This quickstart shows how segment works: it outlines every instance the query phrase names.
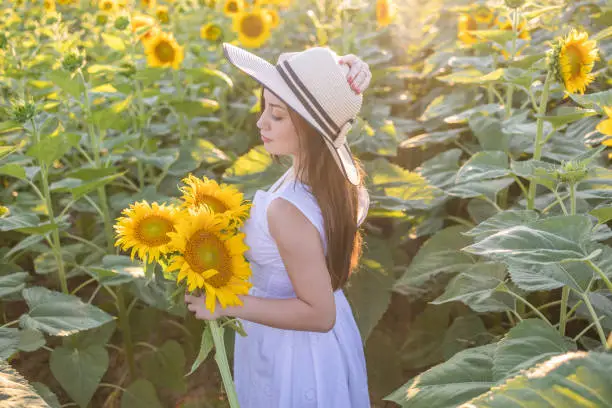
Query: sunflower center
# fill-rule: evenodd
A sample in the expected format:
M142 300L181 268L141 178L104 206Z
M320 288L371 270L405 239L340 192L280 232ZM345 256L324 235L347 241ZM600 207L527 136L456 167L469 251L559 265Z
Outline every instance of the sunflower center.
M105 2L103 7L105 11L106 10L111 10L113 6L111 2Z
M584 62L584 59L580 48L574 45L569 45L566 50L566 53L571 71L571 76L574 77L581 75L581 68Z
M217 198L206 195L207 196L199 196L196 201L195 204L196 207L203 204L209 206L212 211L216 213L221 213L226 212L227 208L225 204Z
M224 286L231 279L231 263L230 256L224 245L217 236L206 231L200 230L193 234L189 239L185 247L184 258L194 272L201 273L210 269L218 270L218 274L207 280L209 284L216 288Z
M175 58L175 50L173 46L169 42L165 41L161 41L155 48L155 54L160 61L165 63L169 62L173 62Z
M208 28L207 33L208 38L215 39L217 39L218 38L220 34L220 30L219 28L215 26L212 26Z
M476 30L479 28L475 19L469 16L467 18L467 30Z
M167 235L167 233L174 231L173 224L168 220L155 215L153 215L143 219L138 225L136 229L140 240L150 247L154 247L166 244L171 240Z
M231 2L227 5L227 9L228 11L233 13L238 12L238 7L237 2Z
M241 25L241 32L245 34L248 37L254 38L258 37L263 33L264 29L264 25L262 20L259 16L255 15L248 15L242 20Z

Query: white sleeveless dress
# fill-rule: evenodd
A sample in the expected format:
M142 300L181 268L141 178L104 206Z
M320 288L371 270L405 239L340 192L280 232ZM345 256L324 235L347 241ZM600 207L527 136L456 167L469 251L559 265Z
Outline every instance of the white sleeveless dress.
M334 292L336 308L336 323L332 330L327 333L279 329L240 319L248 336L243 337L236 333L234 356L234 379L241 408L370 408L365 359L362 341L349 304L342 290L338 290ZM246 234L245 242L250 248L245 254L253 271L250 295L269 298L292 298L296 296L276 244L269 232L266 213L268 205L274 198L281 197L295 205L318 230L326 251L326 242L321 211L308 186L293 180L288 181L275 191L290 172L290 168L268 191L258 190L254 197L250 216L241 229Z

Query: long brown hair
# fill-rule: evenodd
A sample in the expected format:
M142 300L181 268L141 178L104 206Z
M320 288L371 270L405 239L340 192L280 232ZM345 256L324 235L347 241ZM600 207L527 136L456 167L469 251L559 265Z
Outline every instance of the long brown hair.
M300 151L305 153L299 160L300 168L295 170L297 179L306 180L321 210L327 244L326 264L330 274L333 289L336 290L344 286L350 275L357 266L361 254L363 238L357 223L358 201L358 189L363 186L365 178L365 172L358 158L353 158L361 181L359 186L355 186L348 181L336 163L322 137L315 128L292 109L288 107L289 116L296 129ZM261 100L261 113L265 108L265 102L262 87ZM278 156L271 155L276 162L280 161Z

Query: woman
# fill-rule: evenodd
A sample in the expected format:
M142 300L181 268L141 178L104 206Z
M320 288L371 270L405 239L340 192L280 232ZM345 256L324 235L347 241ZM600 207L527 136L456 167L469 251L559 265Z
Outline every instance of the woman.
M344 63L329 49L315 47L302 52L281 54L275 67L249 52L224 43L225 58L263 85L261 115L257 123L266 150L274 156L291 155L294 165L267 191L258 190L254 197L250 217L243 226L249 251L245 252L253 273L253 286L248 296L242 296L243 307L216 308L214 315L207 310L202 296L184 296L189 308L200 319L214 319L224 315L242 319L247 337L236 336L234 376L240 407L275 408L361 408L370 407L363 345L349 304L342 290L352 270L356 267L361 248L361 236L358 229L367 212L368 196L363 184L364 172L349 150L346 137L362 105L362 92L369 84L370 74L367 65L353 55L343 57Z

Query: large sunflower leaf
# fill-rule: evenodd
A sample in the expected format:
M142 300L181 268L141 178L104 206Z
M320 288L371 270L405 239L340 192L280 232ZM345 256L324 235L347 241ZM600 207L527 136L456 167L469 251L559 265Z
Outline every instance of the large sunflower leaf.
M461 183L491 179L507 176L510 172L508 162L508 157L506 153L501 151L483 151L475 154L467 161L465 162L459 170L456 177L456 182Z
M122 395L121 402L121 408L163 408L163 407L159 400L154 386L149 381L142 379L138 379L128 387Z
M20 316L20 326L43 331L51 335L64 336L72 334L79 331L97 327L112 320L112 316L92 305L83 302L76 296L51 291L43 287L33 287L22 290L22 294L28 305L30 311Z
M465 232L465 235L478 237L476 239L480 240L505 229L535 221L538 219L538 213L531 210L508 210L496 214L481 223L469 231Z
M392 401L400 405L404 408L453 408L464 402L489 390L494 383L492 376L493 355L495 348L495 344L490 344L461 351L447 361L432 368L417 376L389 395L384 398L384 400Z
M510 330L502 340L498 342L493 358L493 377L496 382L517 374L522 370L531 367L548 358L558 354L576 350L575 342L561 336L557 330L541 319L526 319Z
M408 295L423 294L427 282L439 274L461 272L470 267L474 264L474 259L468 254L459 250L471 242L471 238L462 235L468 228L458 225L449 227L437 233L422 245L418 252L402 276L394 285L394 290L400 293Z
M464 404L459 408L506 408L510 406L520 408L579 407L612 407L612 388L609 381L612 376L612 355L608 353L600 353L594 352L588 353L579 351L561 354L553 357L534 367Z
M464 248L466 252L502 260L510 258L516 262L531 264L546 264L564 261L586 259L589 254L585 247L590 238L592 225L589 216L577 215L575 216L557 216L533 222L529 224L516 226L502 230L484 239Z
M62 387L79 406L83 408L87 407L99 383L107 369L109 362L108 353L104 347L100 345L91 345L85 348L74 348L58 347L53 350L50 357L50 367L53 374Z

